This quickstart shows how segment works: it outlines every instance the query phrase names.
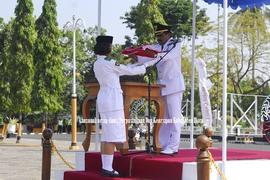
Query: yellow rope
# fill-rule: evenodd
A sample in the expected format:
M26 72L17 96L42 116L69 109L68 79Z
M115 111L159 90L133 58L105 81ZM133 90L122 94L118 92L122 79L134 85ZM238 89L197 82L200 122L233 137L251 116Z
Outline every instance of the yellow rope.
M217 164L213 158L211 153L208 149L207 152L209 156L211 163L212 164L213 164L219 175L221 176L222 180L227 180L227 179ZM211 169L211 164L210 166L210 173L212 170Z
M73 165L72 165L67 161L66 161L62 155L61 155L59 151L56 147L52 141L52 150L54 150L63 162L71 169L75 169Z

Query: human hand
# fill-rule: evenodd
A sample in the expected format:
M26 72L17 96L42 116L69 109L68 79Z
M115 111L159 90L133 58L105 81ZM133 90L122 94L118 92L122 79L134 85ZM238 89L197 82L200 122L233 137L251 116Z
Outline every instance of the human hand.
M131 62L134 63L138 62L138 59L136 54L134 53L135 54L132 53L127 56L130 58L131 58Z
M144 62L144 66L148 67L151 66L155 65L157 63L158 59L153 59L155 60L149 60L151 61Z
M152 58L156 57L157 53L157 51L147 48L144 50L146 55L149 57L154 57Z

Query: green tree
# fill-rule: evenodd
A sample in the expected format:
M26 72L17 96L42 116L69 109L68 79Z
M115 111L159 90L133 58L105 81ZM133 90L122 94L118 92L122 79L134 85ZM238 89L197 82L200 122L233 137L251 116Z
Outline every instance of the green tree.
M269 65L270 65L268 61L270 53L269 48L270 33L267 27L266 20L265 16L262 10L256 9L251 10L247 9L246 11L241 11L232 15L229 22L230 44L232 44L229 48L229 52L228 57L229 61L228 68L228 75L232 88L231 90L236 93L247 94L253 93L254 94L261 94L261 90L266 87L270 79L268 71Z
M36 38L35 24L35 20L33 16L33 5L31 0L18 0L17 5L15 9L15 18L12 24L11 40L7 52L7 60L8 58L7 67L7 74L9 78L10 88L10 96L11 100L10 109L15 113L20 113L18 114L26 113L31 111L30 105L33 80L34 73L33 58L33 51ZM22 120L22 116L20 116L20 121Z
M267 18L266 14L263 10L259 9L246 9L248 10L238 12L232 15L229 20L229 30L231 26L235 29L233 31L229 31L230 35L229 42L231 45L228 50L228 71L229 85L230 91L239 94L269 94L269 85L270 77L268 72L270 67L269 58L270 53L269 48L270 33L268 29ZM244 110L248 109L253 101L253 99L249 97L242 97L236 96L235 100L240 106ZM237 120L242 114L242 113L236 109L233 113ZM252 119L256 117L249 111L246 115ZM260 101L256 102L259 106ZM247 126L247 123L241 124Z
M191 37L192 35L192 16L193 8L192 1L190 0L174 0L176 1L168 0L161 0L161 2L159 6L160 10L161 13L168 24L172 25L172 29L174 36L178 38L187 37ZM199 9L199 7L197 7L196 26L196 32L201 34L205 34L207 32L211 29L211 27L209 23L209 17L206 16L206 12L205 9Z
M3 53L3 48L4 46L3 47L4 40L3 36L4 28L5 24L4 23L3 18L0 18L0 58L2 53Z
M155 40L153 27L153 23L157 22L170 24L172 26L172 30L175 37L180 38L190 37L192 33L192 2L189 0L178 0L174 1L170 0L157 0L153 1L149 0L143 0L136 6L132 6L130 12L125 13L124 17L120 17L125 20L123 23L127 24L127 27L131 29L135 29L135 34L138 38L138 43L151 43ZM205 9L201 9L197 8L197 12L196 23L197 33L205 34L207 32L211 29L209 22L209 18L206 16Z
M131 29L135 29L135 34L138 38L138 42L139 44L144 43L152 43L154 40L154 29L153 24L154 22L165 23L165 22L158 6L160 2L160 0L141 0L141 2L136 6L131 7L131 11L126 13L125 13L124 17L121 17L121 19L124 19L124 23Z
M63 69L63 56L61 46L59 40L61 36L61 32L58 27L57 19L56 4L55 0L45 0L43 5L42 12L38 19L36 21L36 30L38 35L38 39L36 41L34 52L34 63L35 69L34 82L32 94L32 109L36 111L40 111L46 114L48 113L53 113L57 112L62 109L63 102L62 97L65 84L64 82Z
M0 18L0 104L1 104L0 108L0 112L7 112L8 104L10 104L10 98L9 100L10 95L9 90L8 71L7 66L7 50L10 40L11 26L11 22L7 24L4 23L2 18L1 20Z
M269 55L269 32L267 26L267 13L261 10L256 9L252 10L248 10L230 14L228 28L229 30L228 35L229 39L228 44L228 92L240 94L269 94L269 83L270 77L267 73L270 64L268 63ZM218 21L218 23L209 34L212 38L211 41L216 43L218 47L210 47L208 44L198 49L199 56L207 63L208 71L211 80L214 85L211 89L210 92L212 104L221 105L222 87L222 83L221 79L222 75L222 61L223 57L222 50L222 42L220 41L219 34L222 34L222 21ZM216 46L213 42L212 46Z
M228 71L228 92L239 94L269 94L269 83L270 77L267 72L270 65L268 61L270 53L269 48L269 32L267 26L267 20L263 11L257 9L249 10L244 11L240 11L229 16L228 31L228 65L227 63ZM222 58L222 43L218 39L211 39L212 42L217 42L217 47L211 47L215 45L214 43L210 46L207 44L203 47L200 48L200 57L207 62L208 72L212 82L214 85L210 91L211 103L219 106L222 104L221 99L222 91ZM254 99L247 97L236 96L234 100L237 102L244 111L248 109ZM219 37L219 34L222 34L219 22L218 27L214 27L215 33L211 32L211 36L214 37ZM236 109L233 113L237 120L242 115L241 112ZM230 104L228 100L228 111L230 108ZM216 29L218 33L216 36Z

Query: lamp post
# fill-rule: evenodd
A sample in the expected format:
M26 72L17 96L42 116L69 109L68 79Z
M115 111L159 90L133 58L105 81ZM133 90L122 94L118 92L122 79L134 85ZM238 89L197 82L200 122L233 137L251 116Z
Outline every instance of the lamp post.
M65 24L64 29L68 29L72 31L73 33L73 73L72 88L71 103L71 107L72 125L72 139L71 146L68 148L71 150L78 150L79 148L79 146L77 144L77 102L76 83L76 30L79 29L80 25L84 27L84 23L82 19L78 18L76 20L75 15L73 15L72 20L72 22L69 21Z

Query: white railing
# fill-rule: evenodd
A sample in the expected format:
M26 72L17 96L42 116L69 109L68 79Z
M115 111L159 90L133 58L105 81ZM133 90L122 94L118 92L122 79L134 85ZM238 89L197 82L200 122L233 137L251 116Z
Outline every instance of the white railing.
M235 134L236 130L241 123L247 123L245 127L240 127L240 134L243 135L248 133L250 135L263 135L259 127L260 123L260 119L259 119L262 107L263 101L269 96L259 95L250 95L240 94L228 93L228 103L230 106L228 112L227 117L230 122L228 125L229 134ZM185 99L182 103L182 113L186 122L182 129L183 132L187 131L188 133L191 129L190 124L190 114L191 102L189 99ZM212 110L213 116L213 129L216 133L221 131L222 118L219 110ZM136 112L145 105L145 100L141 99L143 100L137 102L132 105L135 106L131 108L131 114L132 116L132 111ZM198 117L194 117L194 124L201 124L202 120ZM194 132L201 132L201 127L194 126ZM246 106L241 105L244 100L249 103L244 105ZM237 112L238 116L235 116ZM136 118L136 116L134 117L131 118Z
M253 133L258 136L258 117L260 117L260 113L262 106L263 101L267 98L267 96L259 95L252 95L238 94L228 93L229 98L230 102L230 133L235 135L234 131L237 126L238 126L240 122L245 122L245 121L251 126L248 128L245 128L247 132L250 128L251 132L248 133ZM248 98L248 99L250 103L246 105L246 109L240 105L243 98ZM238 118L235 117L234 114L235 111L239 111L241 116ZM260 98L261 102L259 105L258 103Z
M190 112L189 113L190 110L189 109L191 105L191 101L188 99L185 101L183 101L182 106L182 113L185 119L186 117L188 120L189 116Z

